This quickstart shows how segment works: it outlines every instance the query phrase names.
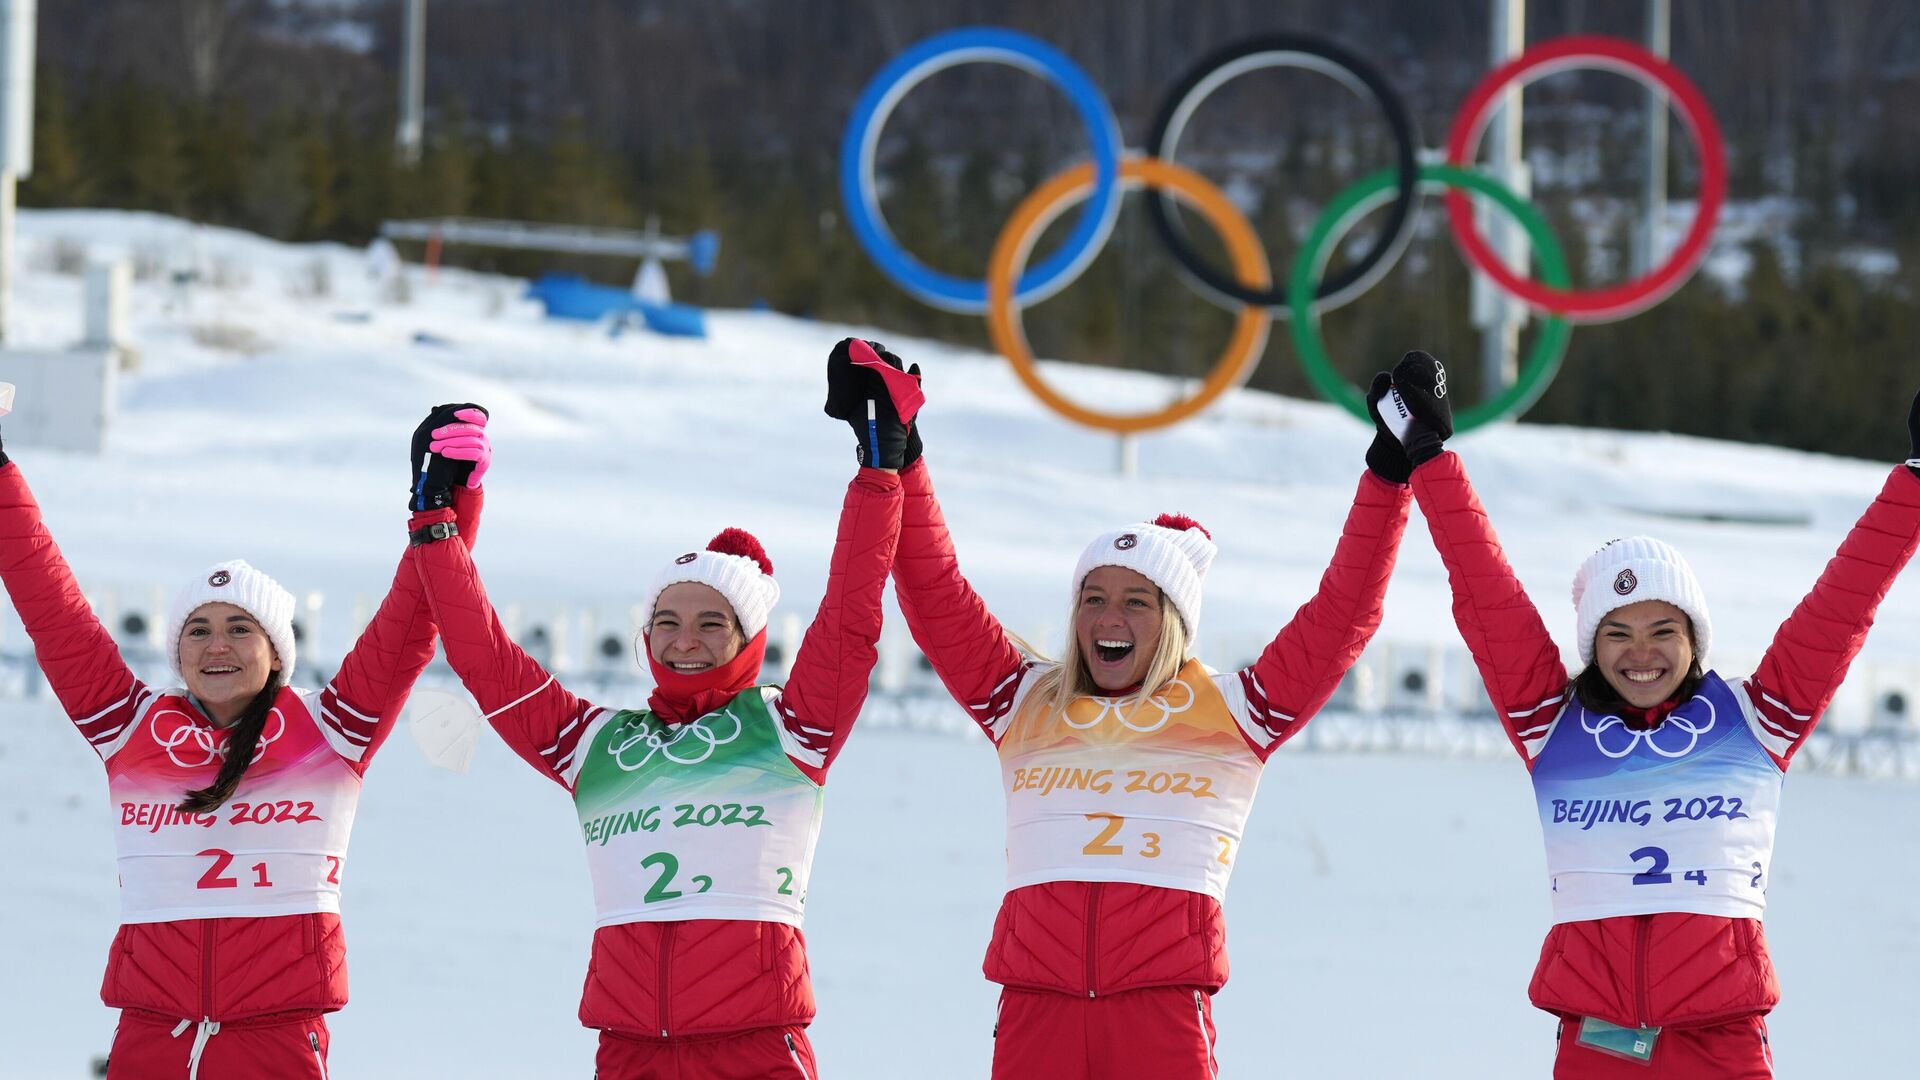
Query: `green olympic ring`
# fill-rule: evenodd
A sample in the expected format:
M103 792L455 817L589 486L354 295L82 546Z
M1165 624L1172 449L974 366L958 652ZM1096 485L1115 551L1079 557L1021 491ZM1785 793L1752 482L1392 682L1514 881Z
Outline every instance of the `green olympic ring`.
M1389 167L1363 177L1338 195L1317 219L1294 260L1288 286L1291 335L1307 375L1319 392L1363 421L1372 423L1364 395L1335 370L1319 328L1319 316L1313 309L1317 284L1336 241L1391 193L1397 184L1398 169ZM1571 284L1562 248L1541 213L1491 177L1449 165L1426 164L1419 168L1418 177L1423 188L1462 187L1492 199L1519 222L1530 238L1543 282L1565 290ZM1530 407L1542 395L1561 365L1572 327L1563 316L1543 317L1543 326L1514 384L1497 396L1464 409L1455 419L1455 432L1462 433Z

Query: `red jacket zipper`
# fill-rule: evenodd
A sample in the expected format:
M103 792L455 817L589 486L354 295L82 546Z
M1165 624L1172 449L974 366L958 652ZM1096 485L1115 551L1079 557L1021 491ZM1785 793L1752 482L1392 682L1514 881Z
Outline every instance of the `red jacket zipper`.
M660 977L658 999L658 1017L660 1025L660 1034L662 1038L668 1038L669 972L674 933L677 923L667 922L662 925L662 933L660 943Z
M202 996L202 1021L210 1020L212 1011L214 967L213 961L215 940L214 921L210 919L202 920L203 933Z
M1635 917L1634 983L1635 993L1635 1018L1637 1027L1646 1027L1647 1007L1647 955L1649 950L1651 915L1640 915Z
M1089 999L1097 997L1096 974L1096 944L1097 900L1100 882L1090 882L1088 886L1088 899L1086 921L1086 982Z

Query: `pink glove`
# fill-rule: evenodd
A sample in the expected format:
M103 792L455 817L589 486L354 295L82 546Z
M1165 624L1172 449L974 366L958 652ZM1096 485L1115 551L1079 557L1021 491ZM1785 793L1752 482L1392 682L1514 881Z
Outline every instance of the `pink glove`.
M473 490L480 489L491 460L491 444L485 428L488 418L486 413L477 409L462 409L453 415L463 422L441 426L433 430L429 450L446 458L471 462L472 469L466 481L466 487Z

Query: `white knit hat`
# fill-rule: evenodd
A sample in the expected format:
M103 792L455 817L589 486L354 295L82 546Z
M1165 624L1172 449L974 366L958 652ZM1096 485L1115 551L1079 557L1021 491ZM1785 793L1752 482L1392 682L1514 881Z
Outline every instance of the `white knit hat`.
M1640 601L1659 600L1675 605L1691 619L1694 656L1704 665L1710 642L1710 624L1704 593L1685 559L1672 546L1651 537L1639 536L1613 540L1585 559L1574 577L1572 591L1583 668L1592 663L1598 626L1610 612Z
M772 575L773 565L757 539L742 529L728 528L714 537L705 550L685 553L672 561L655 579L650 588L646 602L649 623L660 595L670 584L692 582L708 585L720 593L730 604L746 639L750 641L764 629L781 592Z
M1180 515L1163 514L1152 522L1135 524L1096 537L1081 554L1073 579L1071 604L1077 609L1080 590L1089 572L1101 566L1118 566L1138 572L1159 587L1173 603L1182 620L1190 641L1195 640L1201 611L1203 580L1218 550L1206 529L1191 519Z
M174 675L184 681L180 666L179 641L185 623L195 610L208 603L229 603L249 613L264 631L281 665L274 677L276 686L288 685L297 661L293 620L295 604L293 596L272 578L237 558L214 564L193 579L176 596L169 611L165 641Z

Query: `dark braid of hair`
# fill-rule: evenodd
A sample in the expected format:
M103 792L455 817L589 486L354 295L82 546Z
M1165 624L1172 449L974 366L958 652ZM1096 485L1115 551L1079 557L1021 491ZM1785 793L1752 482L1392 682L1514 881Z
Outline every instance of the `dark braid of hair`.
M232 795L250 764L279 690L277 673L270 673L267 684L250 700L230 734L224 759L214 782L206 787L188 791L177 809L185 813L205 813L218 809Z

